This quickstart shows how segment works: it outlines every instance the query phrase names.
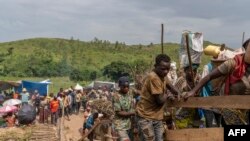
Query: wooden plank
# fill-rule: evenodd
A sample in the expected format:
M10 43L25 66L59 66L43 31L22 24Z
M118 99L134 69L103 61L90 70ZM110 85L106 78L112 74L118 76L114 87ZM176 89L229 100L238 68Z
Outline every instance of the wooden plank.
M188 128L190 129L185 129L171 130L167 130L166 133L166 141L224 141L224 129L222 128Z
M176 101L168 101L167 104L168 107L177 107L196 108L229 108L246 109L250 109L250 95L233 95L229 96L219 96L201 97L191 97L186 101L182 100L180 101L174 100Z
M85 138L93 131L94 131L95 128L99 125L105 123L112 123L112 121L110 120L102 120L92 126L92 128L77 141L84 141Z

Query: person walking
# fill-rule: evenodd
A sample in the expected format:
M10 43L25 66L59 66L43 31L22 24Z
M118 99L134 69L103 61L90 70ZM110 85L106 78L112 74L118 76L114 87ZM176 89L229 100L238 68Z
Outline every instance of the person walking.
M118 83L120 90L114 94L113 99L112 101L115 113L114 122L114 124L115 130L119 137L119 140L123 141L132 140L133 140L133 132L131 126L131 120L132 116L135 116L135 113L133 105L134 105L133 100L133 96L131 92L129 90L129 78L125 76L119 78Z
M22 105L24 104L28 104L29 98L30 100L30 97L29 93L28 93L26 88L23 88L21 94L20 93L21 97Z
M80 109L81 105L81 100L82 94L80 90L78 90L76 96L76 114L79 114Z
M58 99L57 101L57 97L55 95L53 99L50 103L51 117L51 124L57 125L55 124L57 124L58 114L59 104L60 106Z

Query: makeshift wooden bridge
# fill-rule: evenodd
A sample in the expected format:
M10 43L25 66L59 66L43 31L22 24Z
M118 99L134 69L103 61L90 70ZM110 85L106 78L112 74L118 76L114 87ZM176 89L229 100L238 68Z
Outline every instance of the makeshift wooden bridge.
M228 96L221 96L201 97L191 97L186 101L169 101L167 105L169 106L167 107L175 107L194 108L202 108L206 109L215 108L219 108L224 109L222 108L243 109L250 109L250 95L232 95ZM166 131L166 141L224 141L224 129L222 128L190 128L188 129L167 130Z
M57 141L60 139L57 136L57 132L55 126L51 125L41 125L34 127L34 129L33 130L30 138L29 141Z

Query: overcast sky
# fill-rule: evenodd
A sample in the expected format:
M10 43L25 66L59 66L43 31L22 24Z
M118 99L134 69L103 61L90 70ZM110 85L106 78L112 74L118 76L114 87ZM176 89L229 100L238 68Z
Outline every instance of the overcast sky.
M173 42L180 43L182 30L189 30L195 32L202 32L204 36L204 40L208 40L217 43L224 43L229 46L236 48L240 47L242 40L242 33L245 32L245 39L250 37L250 20L249 16L250 0L0 0L0 42L5 42L29 38L42 37L64 38L69 39L72 37L83 41L88 41L92 40L96 37L101 40L108 40L112 42L119 41L128 44L141 44L160 43L161 29L161 24L164 24L164 42Z

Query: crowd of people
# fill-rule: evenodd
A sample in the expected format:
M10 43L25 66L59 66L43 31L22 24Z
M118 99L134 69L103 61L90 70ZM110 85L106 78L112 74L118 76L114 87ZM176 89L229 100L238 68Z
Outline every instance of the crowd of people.
M171 70L171 58L165 54L159 54L155 59L154 69L144 77L141 89L137 90L139 94L139 101L135 100L133 92L129 90L129 79L123 77L118 80L119 90L115 92L112 98L113 108L115 112L113 125L115 133L118 136L119 140L134 140L134 132L136 127L138 130L140 140L147 141L155 140L156 141L163 141L164 126L172 129L175 125L174 129L191 128L218 127L229 125L244 125L249 124L249 114L248 110L243 110L226 108L222 109L214 109L207 110L196 108L191 109L189 108L176 108L174 113L174 119L170 122L164 121L165 113L169 111L165 104L170 100L181 99L188 100L189 97L196 96L214 96L218 95L222 96L229 95L249 95L250 69L250 46L250 38L243 45L245 52L236 55L232 58L227 59L218 66L213 66L214 68L209 71L206 75L202 75L197 71L201 64L193 63L191 65L183 66L181 75L176 79L174 83L166 77ZM219 91L214 91L213 87L209 87L211 91L203 91L203 89L207 89L206 84L214 79L220 78L225 77L224 84L216 83L217 87L219 87ZM137 125L133 127L133 121L134 117ZM215 61L217 58L213 58ZM221 118L217 118L218 115Z
M68 120L70 120L70 115L74 114L79 115L81 107L84 112L86 120L88 116L86 113L90 112L89 102L93 99L102 99L107 100L111 98L111 93L106 86L95 89L89 88L91 89L85 89L77 90L72 87L65 89L61 88L57 94L51 93L49 95L45 94L39 94L39 90L35 90L33 93L29 93L26 88L23 88L21 93L15 92L8 93L4 90L0 95L1 100L0 106L6 101L10 99L17 99L21 101L16 105L17 110L5 113L0 119L0 127L7 127L5 126L12 127L18 125L17 118L17 114L19 109L25 104L32 105L35 109L37 117L37 122L50 124L56 125L59 117L60 119L63 115Z

